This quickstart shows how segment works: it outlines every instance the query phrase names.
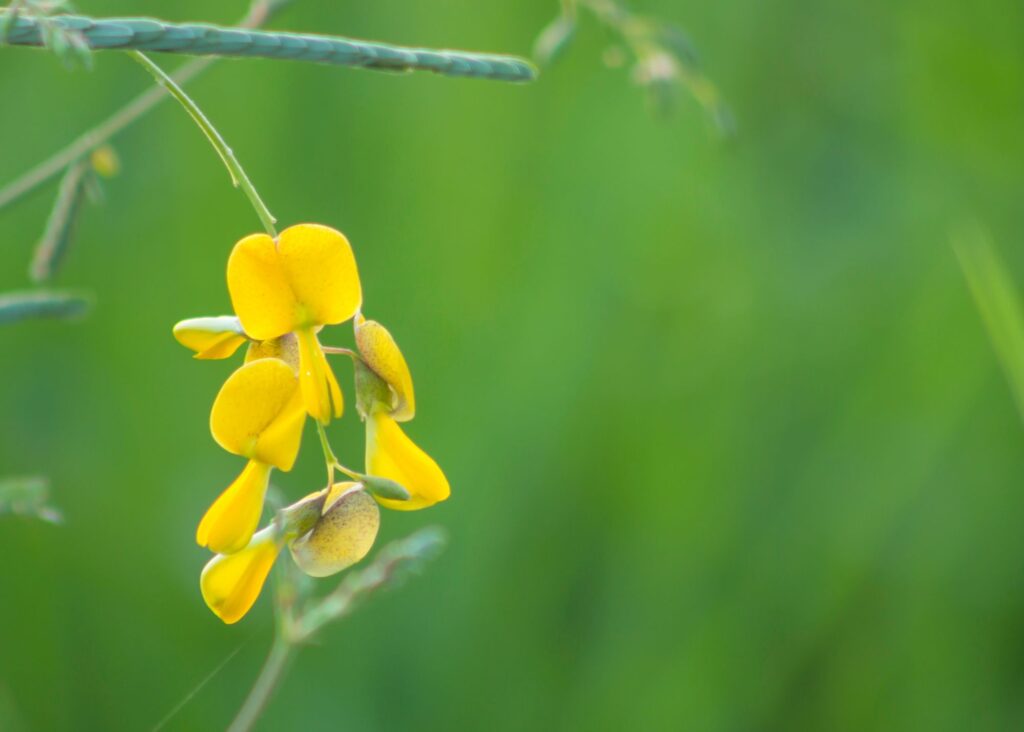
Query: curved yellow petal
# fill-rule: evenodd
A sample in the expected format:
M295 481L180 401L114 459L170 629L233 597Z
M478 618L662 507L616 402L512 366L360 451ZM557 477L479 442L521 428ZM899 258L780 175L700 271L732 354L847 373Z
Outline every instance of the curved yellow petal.
M302 399L298 380L290 367L283 361L273 358L265 358L247 363L235 371L223 385L215 400L211 413L210 424L213 437L224 449L235 454L269 463L283 470L290 470L298 452L304 420L302 416Z
M266 340L279 337L294 329L297 317L297 303L286 273L280 263L277 248L273 239L268 234L254 234L244 238L236 244L229 258L227 270L227 283L233 307L247 333L256 340Z
M232 624L241 619L254 604L282 546L274 539L272 527L268 527L252 537L252 541L242 550L230 555L221 554L214 557L203 569L200 580L201 593L208 607L225 623Z
M415 414L415 398L411 374L406 361L390 332L378 322L364 319L359 315L355 329L355 340L359 352L369 367L383 379L392 389L394 398L390 411L392 418L400 422L411 420Z
M344 406L342 393L340 387L312 328L297 331L299 350L299 381L307 412L315 419L326 425L334 418L341 418Z
M308 575L315 577L326 577L337 573L353 565L365 557L375 541L380 525L380 512L374 499L354 483L340 483L334 485L325 503L323 515L311 530L290 544L290 551L298 567Z
M299 224L283 230L279 235L277 249L280 263L299 308L296 328L327 324L337 324L352 318L362 303L361 285L353 252L346 237L332 228L316 224Z
M181 321L174 326L173 331L174 336L179 343L195 352L194 359L223 359L229 357L247 340L246 335L238 318L233 316L193 318Z
M427 507L444 500L451 494L447 479L435 461L410 440L395 421L387 413L379 412L367 418L366 459L366 471L369 475L384 477L399 483L410 493L410 499L406 501L385 499L377 499L386 507L399 510L414 510Z
M231 554L243 549L249 542L259 522L270 475L271 466L251 459L237 479L217 498L204 515L197 529L196 540L200 546L205 546L218 553Z

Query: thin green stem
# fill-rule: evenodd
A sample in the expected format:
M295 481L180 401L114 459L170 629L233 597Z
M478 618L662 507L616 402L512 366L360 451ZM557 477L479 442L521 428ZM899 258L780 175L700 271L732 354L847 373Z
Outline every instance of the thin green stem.
M138 51L126 52L151 73L156 81L167 89L187 111L206 136L228 170L234 185L241 188L249 200L266 231L273 237L278 236L274 224L276 220L267 208L238 160L219 132L212 124L197 105L174 80L144 54Z
M326 465L328 478L327 485L328 489L332 487L334 482L334 472L336 467L340 464L328 440L324 426L319 420L314 420L316 423L322 450L324 454Z
M0 190L0 210L10 205L64 171L77 160L82 158L137 120L167 97L160 87L152 87L141 94L102 123L87 131L69 144ZM263 24L271 13L286 4L280 0L257 0L238 26L245 28L253 28ZM218 59L212 56L190 60L174 72L173 77L179 85L183 85L197 76Z
M247 732L253 728L282 678L288 663L294 653L296 646L281 633L277 633L270 650L257 679L245 701L228 729L228 732Z

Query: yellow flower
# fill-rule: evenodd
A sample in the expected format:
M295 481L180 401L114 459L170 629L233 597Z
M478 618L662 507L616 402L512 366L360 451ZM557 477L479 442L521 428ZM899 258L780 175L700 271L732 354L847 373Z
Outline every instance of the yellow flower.
M266 234L251 235L238 242L229 259L227 273L228 287L234 309L248 335L255 340L268 340L293 332L297 335L299 350L299 379L307 411L324 425L342 414L343 406L341 390L315 335L321 326L345 322L354 316L362 302L361 286L354 257L348 240L339 232L321 225L302 224L290 227L281 232L276 241Z
M241 619L249 610L255 602L282 546L281 541L275 537L274 526L269 526L253 536L245 548L233 554L219 554L209 561L201 573L200 587L203 598L210 609L225 623L232 624Z
M233 316L220 316L218 317L204 317L187 319L176 324L173 329L174 337L184 346L196 352L193 358L200 359L223 359L232 355L248 339L238 318Z
M200 585L203 598L212 611L226 623L231 624L242 618L254 604L282 547L287 543L299 568L310 576L323 577L340 572L364 558L374 544L379 528L379 510L373 499L357 483L340 483L309 495L279 513L280 523L270 525L254 534L245 548L233 554L219 554L209 561L201 574Z
M383 411L376 411L367 418L366 453L366 471L369 475L387 478L400 484L410 493L410 500L378 499L385 507L401 510L414 510L427 507L449 498L450 489L447 479L435 461L410 440L391 415Z
M196 537L198 543L218 553L231 554L246 546L258 525L272 466L287 471L294 465L306 416L294 371L284 361L274 358L263 358L246 364L234 372L221 388L211 411L211 431L215 440L227 451L249 459L249 463L235 481L222 493L205 514L198 527Z
M400 422L411 420L415 414L415 397L411 374L404 357L389 331L378 322L366 319L360 314L355 319L355 337L357 348L365 363L391 388L391 402L387 407L393 419Z
M326 497L321 517L310 531L290 543L291 554L297 565L307 575L315 577L327 577L342 571L364 558L375 541L380 526L380 513L375 500L356 483L345 482L335 484Z

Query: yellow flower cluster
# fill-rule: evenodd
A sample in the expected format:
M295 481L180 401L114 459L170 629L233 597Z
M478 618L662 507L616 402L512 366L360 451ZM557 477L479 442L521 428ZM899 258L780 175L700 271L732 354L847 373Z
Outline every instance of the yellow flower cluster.
M279 552L286 544L299 569L314 577L332 576L362 559L373 545L380 523L378 504L403 511L424 508L446 499L451 489L438 465L406 436L398 423L411 420L415 413L414 387L406 361L390 333L380 323L362 317L362 287L350 243L340 232L322 225L302 224L283 230L276 239L263 233L245 237L236 244L228 261L227 282L235 316L192 318L174 326L174 336L200 359L226 359L248 342L245 363L228 378L215 399L210 420L212 436L221 447L248 460L240 474L212 504L198 525L196 541L216 554L201 573L201 592L208 606L226 623L236 622L251 609ZM356 350L328 349L353 356L358 410L366 425L365 475L340 466L327 444L322 428L344 413L343 394L318 337L323 327L354 320ZM278 513L278 518L258 532L271 470L289 471L296 461L307 414L318 423L328 463L328 485ZM334 484L336 467L354 480Z

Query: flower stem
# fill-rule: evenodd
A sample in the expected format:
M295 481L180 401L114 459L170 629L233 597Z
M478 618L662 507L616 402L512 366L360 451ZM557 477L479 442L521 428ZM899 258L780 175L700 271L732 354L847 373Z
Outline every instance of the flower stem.
M322 450L324 454L328 477L327 488L330 489L333 485L335 467L340 464L328 440L324 426L319 420L314 420L317 426L319 436Z
M228 729L228 732L249 732L258 720L280 681L289 661L295 650L295 645L279 632L275 636L273 643L257 679L242 706Z
M233 185L241 188L249 200L266 231L273 237L278 236L274 224L276 220L267 208L236 157L221 135L195 103L174 80L144 54L138 51L128 51L127 53L150 72L158 83L165 87L186 110L203 132L220 157L231 176Z

